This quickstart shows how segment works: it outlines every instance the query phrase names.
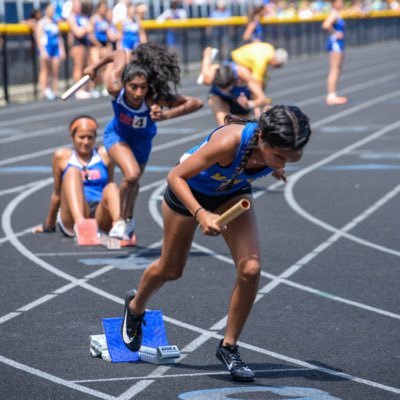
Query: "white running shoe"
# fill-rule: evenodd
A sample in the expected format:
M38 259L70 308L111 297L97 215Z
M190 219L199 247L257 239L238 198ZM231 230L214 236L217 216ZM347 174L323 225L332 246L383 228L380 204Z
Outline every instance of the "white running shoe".
M81 100L83 100L90 99L91 97L90 93L84 90L78 90L75 94L75 98Z
M129 241L133 236L135 232L135 222L134 218L133 218L126 221L126 226L124 234L123 240L127 240Z
M124 238L124 234L126 229L126 223L124 220L120 220L116 222L109 232L109 237L113 238L117 238L122 240Z

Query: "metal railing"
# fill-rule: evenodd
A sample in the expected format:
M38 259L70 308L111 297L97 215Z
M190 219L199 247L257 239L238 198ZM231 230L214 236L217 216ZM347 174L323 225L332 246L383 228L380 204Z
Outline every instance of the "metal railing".
M162 23L152 20L142 21L150 41L165 43L167 30L173 29L177 36L177 50L182 66L183 72L188 73L192 69L199 68L203 49L209 45L217 47L221 50L219 56L221 60L229 56L230 51L242 45L242 34L247 21L246 17L234 17L224 20L219 20L202 18L196 19L166 21ZM32 88L31 92L34 98L38 98L37 81L37 54L35 42L30 29L27 25L19 24L0 24L0 45L1 49L0 72L3 88L3 98L7 103L11 101L10 85L29 84ZM325 16L311 18L306 21L296 18L288 20L270 19L263 19L264 40L276 46L286 48L291 56L309 55L325 51L325 43L326 35L321 28L321 23ZM358 46L383 41L400 40L400 12L381 11L362 16L352 15L346 15L346 42L348 46ZM68 44L66 38L68 25L61 22L60 26L66 48L66 58L61 67L60 76L64 79L66 88L70 82L71 61L68 55Z

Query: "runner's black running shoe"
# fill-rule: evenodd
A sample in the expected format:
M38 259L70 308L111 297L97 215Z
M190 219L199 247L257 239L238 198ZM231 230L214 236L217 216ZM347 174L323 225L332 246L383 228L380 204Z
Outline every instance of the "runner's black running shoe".
M136 296L136 290L132 289L126 293L125 300L124 316L122 325L121 326L121 333L123 341L128 348L132 351L136 352L140 349L142 342L142 324L145 324L144 317L145 313L139 316L135 315L130 309L129 307L131 300Z
M240 381L253 381L255 375L253 371L243 362L240 356L237 345L233 345L227 344L224 346L222 345L223 341L221 340L216 352L216 356L221 362L225 364L227 368L230 372L233 380Z

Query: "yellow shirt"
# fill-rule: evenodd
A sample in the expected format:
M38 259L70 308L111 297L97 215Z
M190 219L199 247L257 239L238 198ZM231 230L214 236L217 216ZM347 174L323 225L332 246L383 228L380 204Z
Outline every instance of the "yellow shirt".
M275 52L275 48L271 44L264 42L255 42L242 46L235 50L231 53L232 60L238 64L248 68L251 72L255 80L263 82L265 80L269 62L273 57Z

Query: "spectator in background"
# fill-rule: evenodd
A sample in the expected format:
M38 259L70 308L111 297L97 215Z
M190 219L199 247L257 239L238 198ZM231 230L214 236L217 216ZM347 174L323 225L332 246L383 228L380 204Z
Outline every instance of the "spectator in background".
M110 46L113 51L117 49L117 45L119 42L121 38L121 33L117 26L113 23L113 13L112 9L108 9L107 12L107 16L106 16L108 24L108 30L107 35Z
M170 4L170 8L165 10L157 19L158 22L163 22L167 20L187 19L187 15L186 10L182 8L181 2L177 0L172 0ZM171 48L176 50L179 44L180 38L177 31L173 29L168 29L166 32L166 43L167 47Z
M130 0L119 0L114 6L112 10L112 20L113 24L117 25L123 21L127 16L127 10L129 3L130 5Z
M313 15L313 13L310 7L309 1L305 0L304 0L299 3L298 16L299 18L303 20L311 18Z
M35 37L36 31L37 23L43 16L42 10L34 8L35 9L32 9L30 13L30 17L26 20L21 21L21 23L27 24L31 29L32 31L32 33Z
M261 20L266 13L266 8L264 4L260 5L253 6L249 9L248 14L248 22L242 37L244 43L261 42L263 39L263 30Z
M54 7L54 14L53 18L56 22L60 21L64 19L63 14L63 8L64 0L52 0L51 3Z
M147 42L147 37L146 33L143 28L141 21L136 15L136 6L132 4L128 6L127 16L122 22L122 34L120 48L130 51L136 48L139 44Z
M220 58L224 59L228 52L230 39L232 37L233 31L232 27L224 26L216 26L211 28L207 28L207 35L211 37L211 42L212 46L218 48L220 52ZM218 0L216 3L215 9L210 13L209 17L215 19L223 20L232 16L231 11L227 8L224 0Z
M146 3L137 3L136 6L136 17L141 21L142 21L146 18L148 11L148 5L147 7Z
M347 97L337 96L337 85L341 74L344 57L345 41L344 35L345 29L345 22L341 16L340 13L344 5L343 0L333 0L331 12L329 14L322 24L322 28L328 32L329 36L326 43L326 48L329 53L329 71L327 79L327 92L326 103L329 105L338 105L347 103Z
M111 46L109 44L108 37L109 25L107 19L107 12L108 10L107 3L103 0L98 3L98 4L93 15L90 19L90 25L89 23L90 32L89 37L91 44L89 48L89 58L91 62L95 63L109 51L111 50ZM95 88L92 89L91 94L92 97L100 97L101 91L104 95L108 95L107 91L103 92L104 88L104 84L103 73L99 73L96 77L95 84Z
M70 53L73 65L72 77L74 82L77 82L83 75L83 71L88 62L90 41L88 36L90 31L89 20L88 16L82 12L82 4L80 0L73 0L70 14L68 20L70 28L68 41L69 40ZM80 88L75 94L76 99L87 99L91 98L90 92Z
M58 95L58 80L60 59L65 58L65 53L64 44L61 37L57 22L55 22L53 18L54 14L54 6L50 3L45 7L44 15L37 24L36 31L36 39L39 52L39 62L40 66L39 77L39 83L41 92L43 97L49 100L55 100Z

